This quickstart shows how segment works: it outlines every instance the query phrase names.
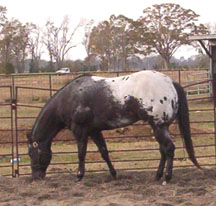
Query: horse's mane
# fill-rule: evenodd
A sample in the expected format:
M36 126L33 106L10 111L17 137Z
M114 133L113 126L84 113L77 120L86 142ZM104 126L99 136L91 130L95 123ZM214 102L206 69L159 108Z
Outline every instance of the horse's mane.
M47 104L57 95L59 95L57 94L63 90L63 89L76 80L83 77L87 76L91 77L89 76L93 76L92 75L88 73L84 74L86 73L79 75L67 83L54 94L46 103ZM45 104L44 108L46 106Z
M74 81L78 79L83 77L87 76L91 77L89 76L93 76L93 75L89 73L86 73L79 75L67 83L54 94L49 100L51 100L54 96L55 98L56 93L57 94L66 87Z

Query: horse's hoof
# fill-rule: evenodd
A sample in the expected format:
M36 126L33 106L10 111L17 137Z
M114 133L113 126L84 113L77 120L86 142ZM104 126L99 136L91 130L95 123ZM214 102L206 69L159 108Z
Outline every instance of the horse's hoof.
M79 182L84 178L82 177L78 177L77 175L77 182Z
M80 172L78 172L77 177L77 181L81 181L84 176L85 175Z
M157 181L158 181L162 178L159 176L155 176L154 180Z
M158 181L162 178L163 174L164 173L160 174L158 172L155 176L155 181Z
M117 175L112 175L112 177L115 181L117 179Z
M117 178L117 173L118 172L115 171L111 172L111 174L114 180L118 179Z

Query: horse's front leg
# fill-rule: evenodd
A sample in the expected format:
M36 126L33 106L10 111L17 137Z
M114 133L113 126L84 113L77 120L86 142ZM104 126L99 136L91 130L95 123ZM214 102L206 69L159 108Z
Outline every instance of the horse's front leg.
M156 128L154 132L156 139L159 143L160 144L161 158L160 164L156 175L156 179L160 179L162 176L165 165L166 160L167 162L165 177L166 182L168 182L170 181L172 177L172 173L174 156L175 147L171 139L170 138L170 134L168 128L169 127L164 126L163 127L157 128Z
M88 137L82 129L80 130L77 129L74 133L77 143L78 149L78 155L79 163L77 177L78 181L82 180L83 177L85 172L85 160L87 148Z
M109 168L110 172L110 173L114 179L115 178L116 178L117 173L116 172L116 171L113 166L110 160L107 148L106 143L104 139L103 134L99 131L95 131L95 132L91 134L91 137L94 142L97 146L99 151L100 152L102 157L106 162Z
M85 172L85 161L87 146L88 137L84 137L86 138L81 138L80 142L79 140L78 143L78 152L79 164L77 176L78 181L82 180L83 177Z

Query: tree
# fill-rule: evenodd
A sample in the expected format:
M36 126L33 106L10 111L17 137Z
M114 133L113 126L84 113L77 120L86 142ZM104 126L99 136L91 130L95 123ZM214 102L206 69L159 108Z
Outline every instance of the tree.
M110 67L109 66L111 59L111 50L110 41L111 37L110 26L108 21L102 21L104 22L100 22L98 25L93 28L91 33L88 46L88 50L91 55L97 55L102 61L102 70L106 70Z
M134 54L134 44L133 37L134 33L132 28L133 28L134 21L122 15L117 16L113 15L110 18L111 31L111 35L112 39L111 38L112 52L112 58L114 62L115 68L119 66L118 70L127 70L127 58Z
M1 31L0 50L1 48L1 61L5 63L7 63L11 62L12 58L12 45L14 33L11 23L12 22L7 21L6 22L3 27Z
M66 56L72 48L76 47L78 45L73 43L73 39L75 34L82 25L81 22L71 31L70 32L69 25L69 19L67 15L63 20L60 26L61 27L56 27L52 21L47 21L46 26L46 31L44 34L44 43L47 48L50 58L50 63L53 70L54 68L53 64L54 60L55 60L57 68L58 69L62 67Z
M0 64L1 62L0 72L4 72L5 70L4 65L5 67L5 63L3 58L4 52L4 50L2 46L4 44L2 44L3 42L2 41L3 37L2 30L4 26L5 22L7 18L6 19L6 14L7 10L6 7L0 6Z
M84 28L84 36L82 44L83 44L86 51L87 57L89 57L90 53L88 45L89 45L90 39L91 34L94 22L94 20L89 20L91 21L86 21Z
M53 49L54 42L53 37L54 33L53 35L55 28L53 24L54 24L54 23L50 21L47 21L46 24L46 30L43 35L43 42L47 49L50 60L49 61L49 67L48 65L49 71L54 71L54 62L53 64L54 58L54 47ZM46 70L47 72L47 67Z
M204 54L200 54L196 56L195 63L195 67L198 68L209 68L210 67L210 63L208 55Z
M24 25L23 25L18 21L17 21L14 28L16 29L16 34L13 39L13 54L15 58L16 66L19 73L23 73L25 69L25 61L28 55L29 43L30 39L30 35L35 26L35 25L31 23L27 23Z
M28 48L29 36L31 31L32 25L27 23L28 24L23 25L21 22L16 19L11 19L13 20L6 20L3 27L1 31L1 34L2 38L0 42L1 56L2 62L6 63L4 64L10 63L16 65L17 72L22 73L20 72L24 72L24 63L26 58L28 54Z
M7 11L6 7L0 6L0 29L4 24L5 20L7 19L6 16Z
M30 67L30 72L33 73L38 72L40 68L39 68L40 66L39 65L43 51L42 48L43 47L42 34L41 29L37 26L34 25L33 29L32 27L32 30L29 41L29 50L31 58Z
M18 43L19 35L19 31L18 31L21 25L21 23L17 20L15 19L11 19L13 20L6 20L3 27L1 31L1 34L2 38L0 43L1 51L1 55L2 61L5 65L9 63L11 64L14 63L15 59L17 59L18 47L19 46L15 44Z
M195 25L195 23L198 19L199 15L193 11L189 9L183 9L180 5L176 4L166 3L167 4L154 5L151 7L144 9L143 14L138 20L139 24L138 29L138 52L143 54L156 53L160 55L164 62L164 68L168 69L170 60L173 55L181 45L191 45L191 43L188 39L189 35L199 34L203 34L207 33L206 27L202 24Z
M89 46L88 46L90 42L90 38L94 22L94 20L89 20L91 21L87 21L85 22L84 31L84 36L83 41L82 43L85 49L87 56L88 57L86 57L84 62L86 67L88 68L90 67L91 59L92 55L90 55L90 51Z
M111 69L121 69L126 70L126 61L129 56L133 53L133 42L131 36L132 32L131 31L131 25L133 22L132 20L122 15L117 16L111 15L109 21L105 21L101 22L96 26L92 30L89 40L88 48L91 55L97 55L102 61L102 70ZM118 67L121 65L121 68Z
M13 64L9 63L5 63L4 67L5 71L5 74L11 74L15 72L15 70Z

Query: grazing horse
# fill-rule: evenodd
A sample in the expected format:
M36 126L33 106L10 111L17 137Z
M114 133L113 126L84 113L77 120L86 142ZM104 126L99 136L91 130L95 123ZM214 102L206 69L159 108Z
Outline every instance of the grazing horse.
M172 172L175 147L170 137L170 134L168 129L170 124L177 118L179 123L179 127L186 146L186 149L190 159L196 167L200 168L195 156L190 132L189 117L186 96L183 89L178 83L174 82L167 76L161 73L154 71L142 71L129 75L113 78L105 78L96 76L86 75L76 78L57 92L46 104L41 111L35 122L31 132L27 135L29 147L29 154L31 162L32 175L33 179L40 179L45 177L46 171L52 157L51 142L58 132L64 128L69 128L73 133L77 142L79 163L77 177L79 181L83 178L85 170L85 159L87 147L88 136L90 136L98 148L103 158L106 162L109 168L111 175L115 178L117 173L110 160L106 144L101 130L109 130L130 125L140 120L148 122L153 129L154 135L160 146L161 160L156 175L158 181L162 176L167 161L165 176L166 183L172 178Z

